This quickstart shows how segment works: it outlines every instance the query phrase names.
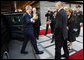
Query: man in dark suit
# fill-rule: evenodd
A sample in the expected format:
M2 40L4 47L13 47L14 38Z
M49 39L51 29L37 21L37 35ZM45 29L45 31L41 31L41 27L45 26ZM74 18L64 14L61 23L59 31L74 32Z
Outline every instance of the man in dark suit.
M26 7L26 13L23 14L23 21L24 35L24 40L21 51L22 54L27 54L29 52L25 51L25 49L27 44L30 39L31 43L33 46L35 50L36 54L42 54L44 52L40 51L39 50L37 46L37 42L36 39L34 35L33 26L32 25L38 17L39 16L34 16L31 18L32 7L28 5Z
M55 20L57 12L58 11L54 11L53 14L51 22L52 26L52 32L53 36L52 34L52 39L51 43L53 43L55 39L54 40L54 35L55 23L56 25Z
M75 34L77 38L80 34L80 27L81 29L80 23L84 22L83 21L83 16L82 11L80 11L81 6L79 5L76 6L76 11L74 11L74 15L76 16L76 20L75 25L76 23L75 28L77 28L78 29L76 34Z
M53 19L51 19L53 15L53 13L49 8L47 12L45 15L45 17L47 17L46 23L47 22L46 26L46 30L45 34L46 36L48 32L48 28L50 24L51 30L51 34L52 32L52 25L54 24L51 24L51 20Z
M59 1L60 2L57 2L55 6L56 6L56 10L58 11L55 19L57 20L55 20L56 22L54 36L55 34L55 59L61 59L62 55L61 57L61 49L63 46L64 52L63 58L64 57L69 58L69 53L67 45L68 32L66 26L67 28L67 21L68 19L67 14L64 10L63 7L63 3Z
M40 39L39 38L40 26L41 26L40 15L37 11L36 8L33 8L32 16L34 16L36 14L38 17L39 18L35 20L35 23L33 23L34 33L34 34L36 38L36 39Z

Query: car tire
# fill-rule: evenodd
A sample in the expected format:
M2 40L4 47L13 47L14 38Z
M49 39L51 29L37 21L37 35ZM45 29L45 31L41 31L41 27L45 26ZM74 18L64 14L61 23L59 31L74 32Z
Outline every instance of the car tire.
M4 51L2 55L2 59L9 59L9 53L6 51Z

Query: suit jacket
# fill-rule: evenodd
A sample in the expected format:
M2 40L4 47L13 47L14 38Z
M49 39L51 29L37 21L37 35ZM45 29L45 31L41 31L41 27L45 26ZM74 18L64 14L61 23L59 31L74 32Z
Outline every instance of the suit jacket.
M82 21L83 23L83 16L82 11L77 12L75 11L73 12L76 17L76 21L78 25L79 23L79 26Z
M33 22L34 27L38 27L41 26L40 15L40 14L36 12L36 13L38 17L37 21L36 19L35 22L34 24ZM31 15L33 18L33 11Z
M44 16L47 17L47 21L46 19L47 22L49 18L51 21L53 14L52 10L49 15L49 13L44 14L46 15Z
M61 32L61 36L62 34L65 41L68 37L68 32L66 26L67 28L67 22L68 18L67 14L64 9L61 9L57 14L55 19L56 23L55 28L55 35L58 36L59 36Z
M23 22L23 26L24 32L30 32L28 33L33 32L33 24L32 26L33 23L31 21L31 17L28 13L24 13L23 16L22 20Z
M52 16L51 19L51 23L54 23L55 25L55 18L57 17Z

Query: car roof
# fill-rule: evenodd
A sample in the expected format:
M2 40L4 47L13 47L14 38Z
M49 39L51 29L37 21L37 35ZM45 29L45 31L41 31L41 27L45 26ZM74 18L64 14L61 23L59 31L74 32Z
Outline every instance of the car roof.
M5 13L2 15L22 15L26 12L7 12L9 13Z

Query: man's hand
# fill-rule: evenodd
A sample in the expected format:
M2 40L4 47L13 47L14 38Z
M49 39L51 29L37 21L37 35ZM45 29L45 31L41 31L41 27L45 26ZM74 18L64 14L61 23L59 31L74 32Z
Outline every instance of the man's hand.
M69 30L69 27L67 25L67 30Z
M51 20L50 20L45 23L47 24L51 24Z
M38 16L36 15L34 15L32 19L34 20L38 19Z

